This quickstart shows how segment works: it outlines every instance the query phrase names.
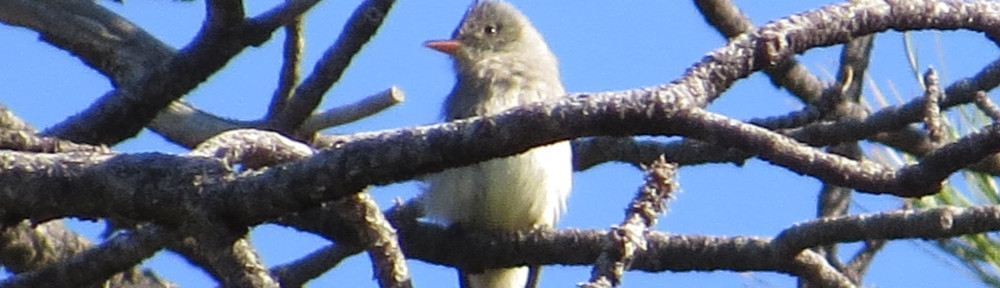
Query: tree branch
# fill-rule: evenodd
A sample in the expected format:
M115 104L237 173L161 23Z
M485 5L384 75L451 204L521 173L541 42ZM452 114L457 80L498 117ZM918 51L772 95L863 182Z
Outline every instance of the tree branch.
M278 85L272 97L265 119L273 118L276 114L284 109L287 103L291 98L293 90L298 83L300 76L300 68L305 41L303 34L304 23L301 17L295 20L284 27L285 36L285 40L283 44L282 65L278 79Z
M68 152L84 152L111 153L111 150L104 146L96 146L80 144L75 143L50 137L41 137L36 135L31 131L0 128L0 149L28 152L33 152L54 153L59 152L63 153Z
M0 260L5 268L18 275L0 282L0 286L16 286L23 284L27 287L49 287L52 282L64 280L68 283L73 283L68 278L98 280L107 280L107 284L113 287L172 287L171 284L159 279L154 273L133 267L129 269L128 263L140 261L145 258L143 250L151 248L148 241L135 246L124 238L118 238L109 244L105 244L93 250L91 242L67 229L60 221L51 221L36 225L23 221L3 228L0 232ZM107 251L130 250L139 247L137 253L126 253L127 258L115 259L119 255L110 255ZM48 278L55 269L67 272L60 277ZM110 270L94 265L91 261L113 265ZM107 274L121 272L113 276ZM128 238L133 236L121 236ZM79 286L75 284L67 286Z
M362 192L334 203L335 207L334 211L352 227L368 251L369 257L373 262L374 277L382 288L403 288L412 287L411 281L405 259L398 242L396 230L391 226L368 193Z
M656 95L654 102L644 101L654 95L605 93L534 104L492 116L459 120L443 124L345 136L334 147L303 160L260 172L230 177L222 161L153 154L125 155L87 154L81 155L53 155L0 151L0 162L9 169L0 172L0 179L18 193L0 195L3 204L10 206L8 213L35 217L131 215L145 219L177 214L176 207L204 207L244 224L253 224L355 193L367 185L384 184L411 179L419 175L515 154L536 146L583 136L640 134L685 136L735 147L758 154L762 158L800 173L812 175L832 184L860 189L875 193L890 193L908 198L938 192L934 188L949 174L1000 149L1000 125L992 125L942 147L917 164L895 171L872 162L859 162L820 151L768 130L695 108L675 107L680 104L667 94ZM124 207L93 199L121 199L123 195L138 202ZM139 189L146 181L169 184L159 189ZM201 204L182 203L179 199L200 199ZM176 221L174 215L161 220ZM91 191L86 194L69 191Z
M15 0L0 2L0 22L10 25L25 27L39 33L41 39L76 56L89 66L107 76L115 87L133 87L139 83L143 77L173 54L173 50L133 23L102 7L93 1L85 0Z
M269 271L273 277L279 281L281 287L300 287L308 281L316 278L334 267L346 258L362 252L364 248L354 245L339 244L331 244L293 262L274 267Z
M1000 109L991 101L986 93L982 91L976 93L974 100L976 105L976 106L994 122L1000 121Z
M203 231L204 233L193 236L193 240L176 243L170 246L173 250L177 251L190 261L196 264L215 277L222 287L269 288L279 288L278 284L271 276L247 239L231 239L230 235L220 235L226 233ZM215 231L224 230L219 227L213 227Z
M903 210L857 215L818 219L795 225L781 232L773 241L778 254L788 256L808 247L826 244L852 242L870 240L885 240L915 238L924 239L932 239L952 237L969 234L983 233L1000 229L1000 206L989 205L963 208L949 207L915 210Z
M98 246L81 252L65 259L42 268L21 273L0 282L0 286L7 287L79 287L88 286L97 287L100 282L108 281L106 285L116 284L115 288L130 282L130 287L165 287L169 286L152 275L139 276L139 269L129 269L150 257L172 239L171 232L150 226L130 232L120 233ZM112 278L117 273L129 274L134 277L125 277L119 276Z
M944 133L940 118L941 111L938 99L942 98L939 79L935 70L932 68L925 73L923 82L926 86L924 88L925 92L923 97L925 105L923 110L924 118L923 116L924 129L928 131L928 135L932 143L940 143L944 138Z
M220 69L231 59L249 45L257 45L267 39L273 30L286 23L263 22L258 19L250 19L235 27L217 27L214 21L207 21L198 35L190 44L143 74L139 80L109 92L86 110L46 130L45 134L76 142L94 144L114 144L134 135L157 116L160 111L204 81L207 77ZM223 25L243 13L218 12ZM223 5L221 9L232 5Z
M795 59L788 59L772 67L765 68L764 72L769 76L773 85L787 89L805 103L810 103L819 98L826 85ZM694 2L707 22L713 26L728 39L733 39L741 34L753 31L755 28L748 16L744 15L735 4L728 0L698 0Z
M324 54L317 64L313 72L295 90L283 110L278 112L275 117L267 120L270 125L280 131L290 132L296 130L315 109L326 92L340 77L349 64L351 60L377 31L396 0L367 0L357 7L335 43Z
M304 121L298 129L300 135L316 133L320 130L353 122L378 113L395 105L404 101L405 96L401 89L394 86L376 94L371 95L356 102L333 108L323 112L312 115Z
M5 129L35 133L35 130L32 126L16 115L6 107L0 103L0 128Z
M578 286L591 288L606 287L615 287L621 284L624 271L629 268L637 254L645 252L648 247L645 234L656 224L657 215L666 212L667 202L676 192L678 185L675 179L677 164L667 163L662 156L643 170L646 170L645 185L639 189L638 193L627 208L625 220L618 226L613 226L609 232L601 253L594 265L589 282Z

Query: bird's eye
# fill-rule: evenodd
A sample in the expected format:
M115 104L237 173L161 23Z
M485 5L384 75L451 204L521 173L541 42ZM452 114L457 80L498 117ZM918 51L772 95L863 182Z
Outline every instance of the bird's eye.
M497 26L491 25L485 26L483 32L489 35L496 35L499 29Z

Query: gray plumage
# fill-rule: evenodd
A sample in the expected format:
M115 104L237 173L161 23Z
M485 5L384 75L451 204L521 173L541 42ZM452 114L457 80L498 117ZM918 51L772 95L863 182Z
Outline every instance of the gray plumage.
M508 3L497 1L481 1L468 11L462 23L453 33L452 39L459 41L464 49L459 49L453 57L457 76L457 84L446 101L444 113L448 119L465 118L470 116L491 114L520 105L545 99L562 96L565 92L560 81L557 61L542 37L531 25L527 18Z
M430 41L425 45L453 56L458 81L445 103L443 111L448 120L495 113L524 104L562 96L565 92L560 81L557 61L540 34L535 30L525 16L508 3L500 1L478 1L471 6L450 40ZM565 202L570 190L572 169L570 146L566 141L535 148L517 155L444 171L427 177L427 189L422 198L428 217L444 225L459 225L466 229L500 230L511 231L553 226L565 209ZM508 269L492 269L480 274L467 275L471 287L524 287L527 277L526 267Z

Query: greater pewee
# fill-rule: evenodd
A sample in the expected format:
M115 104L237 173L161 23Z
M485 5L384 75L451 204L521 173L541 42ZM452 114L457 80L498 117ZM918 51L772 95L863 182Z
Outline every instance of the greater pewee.
M444 104L444 115L449 120L491 114L524 104L563 96L565 92L560 80L557 61L540 35L525 16L508 3L502 1L480 0L471 6L449 40L427 41L425 46L452 56L457 74L457 82ZM444 171L424 178L428 184L422 199L428 218L446 225L455 225L468 230L520 231L553 226L565 209L565 203L571 188L572 159L570 145L564 141L528 150L520 154ZM527 266L501 269L489 269L480 273L463 273L464 282L471 287L524 287L529 283Z

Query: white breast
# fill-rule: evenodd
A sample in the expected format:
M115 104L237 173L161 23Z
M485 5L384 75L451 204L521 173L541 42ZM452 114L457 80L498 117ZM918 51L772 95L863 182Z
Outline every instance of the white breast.
M528 229L538 226L553 226L565 209L565 202L571 188L572 158L570 144L564 141L545 146L538 147L521 154L510 157L492 160L469 166L452 169L425 177L428 187L422 198L428 218L445 225L460 223L477 229L504 230L519 230Z

